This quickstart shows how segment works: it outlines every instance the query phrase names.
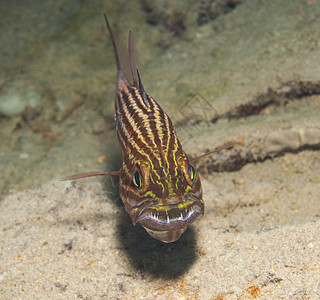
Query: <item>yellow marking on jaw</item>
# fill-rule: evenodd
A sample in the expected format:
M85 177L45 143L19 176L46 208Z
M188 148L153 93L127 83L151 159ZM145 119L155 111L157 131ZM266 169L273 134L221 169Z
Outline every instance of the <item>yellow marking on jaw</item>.
M150 190L148 191L144 194L141 196L145 197L149 197L154 198L157 196Z
M151 208L157 211L158 212L163 211L167 212L171 210L172 209L168 206L166 206L154 207L150 206L149 208Z
M168 190L169 196L175 195L173 187L171 182L168 182Z
M194 203L194 201L189 201L187 202L179 203L178 205L178 209L182 210L189 206L190 205Z
M160 212L161 211L166 211L166 212L171 210L177 208L180 210L182 210L186 209L186 208L194 203L194 201L188 201L186 202L176 204L178 205L172 206L165 205L161 206L155 206L153 205L149 207L149 209L153 209Z
M192 187L188 185L185 190L185 194L192 190Z

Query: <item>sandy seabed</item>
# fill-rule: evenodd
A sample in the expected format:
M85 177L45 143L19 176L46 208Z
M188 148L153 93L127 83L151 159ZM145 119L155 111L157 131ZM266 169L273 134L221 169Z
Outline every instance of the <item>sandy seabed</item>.
M7 299L79 298L92 299L98 298L115 299L151 299L156 296L160 299L247 299L255 298L268 299L274 298L315 299L319 296L320 268L319 262L320 248L320 221L316 220L306 224L280 226L262 230L243 231L239 233L211 227L214 222L210 206L207 215L189 229L180 240L173 244L166 244L153 240L141 229L133 227L123 212L111 204L100 184L89 184L83 185L66 182L51 182L39 188L8 196L1 204L0 233L1 254L0 293Z
M292 175L285 185L281 181L283 167L288 161L288 155L263 164L247 166L235 174L223 173L202 179L206 203L206 213L184 233L181 239L169 245L152 239L141 227L134 227L117 199L107 192L105 186L99 183L53 181L39 188L9 195L1 203L0 230L1 257L0 290L4 298L78 298L93 299L97 298L116 299L166 299L291 299L317 299L320 292L320 233L318 184L311 183L307 175L303 181L299 172ZM299 156L302 165L315 159L315 153L307 151ZM289 186L293 187L294 193L307 201L296 201ZM312 175L319 168L310 166ZM209 200L209 195L214 195L214 199ZM276 223L281 225L271 226Z

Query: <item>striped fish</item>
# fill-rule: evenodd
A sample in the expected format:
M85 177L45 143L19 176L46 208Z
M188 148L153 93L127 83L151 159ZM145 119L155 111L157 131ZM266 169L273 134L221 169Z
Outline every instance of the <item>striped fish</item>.
M186 229L188 225L192 224L198 217L204 213L204 202L202 198L202 191L200 178L191 162L203 156L190 160L184 151L176 134L172 122L169 117L151 95L146 92L142 83L140 75L133 58L133 42L132 33L129 31L128 52L131 72L130 76L126 76L115 39L106 15L104 14L114 49L117 68L117 80L115 104L116 118L116 129L123 159L121 171L109 172L91 172L78 174L65 178L65 180L77 179L86 177L102 175L119 175L119 193L127 212L131 218L134 225L141 224L152 237L167 243L176 241ZM131 83L129 77L133 77Z

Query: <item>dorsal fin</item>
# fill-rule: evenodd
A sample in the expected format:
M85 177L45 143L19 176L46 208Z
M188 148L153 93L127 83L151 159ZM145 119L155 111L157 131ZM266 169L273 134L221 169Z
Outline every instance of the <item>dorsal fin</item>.
M106 13L104 15L109 33L111 38L114 50L116 62L118 73L118 83L119 81L119 77L128 81L132 80L131 85L139 89L142 98L144 103L148 108L150 105L148 97L143 86L140 74L138 68L137 69L135 58L136 60L134 48L133 35L131 31L129 32L128 43L128 49L127 56L125 57L120 56L121 52L119 50L119 42L112 30L109 24ZM130 72L126 72L125 67L129 67L126 63L129 57Z
M140 91L140 93L146 106L149 107L150 107L148 98L147 97L146 93L144 89L140 75L138 68L136 69L137 71L139 85L138 87Z
M106 23L110 36L113 45L115 56L116 63L118 74L119 72L123 74L122 67L121 67L119 54L115 40L115 37L109 24L108 19L106 13L103 13L105 18Z
M136 67L136 63L135 61L136 57L134 49L133 36L131 32L129 32L128 49L118 36L113 32L109 23L106 13L103 13L113 46L115 57L117 69L118 79L125 79L130 83L130 85L134 86L138 88L138 84L136 72L135 73Z
M136 63L135 51L134 47L133 36L132 31L129 31L128 44L128 51L130 66L132 76L133 80L133 86L138 87L136 71L137 70Z

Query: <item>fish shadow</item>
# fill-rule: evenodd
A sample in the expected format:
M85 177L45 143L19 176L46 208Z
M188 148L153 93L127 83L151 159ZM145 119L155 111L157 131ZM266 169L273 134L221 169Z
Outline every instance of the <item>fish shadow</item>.
M166 243L153 239L141 225L133 226L128 216L124 213L120 214L117 223L118 243L120 247L120 250L123 250L132 266L136 270L138 274L144 277L149 276L166 280L178 278L187 272L197 259L196 248L196 233L190 225L180 239L172 243Z
M118 249L123 251L131 265L135 269L137 274L143 277L149 276L166 280L178 278L187 272L197 259L196 233L191 224L177 241L172 243L164 243L151 237L141 225L134 226L129 216L125 211L122 201L119 195L119 179L117 175L113 177L105 179L103 184L104 190L108 192L111 200L120 212L117 214L116 225L117 239ZM120 168L120 166L115 166L115 169ZM117 159L113 160L118 163Z

